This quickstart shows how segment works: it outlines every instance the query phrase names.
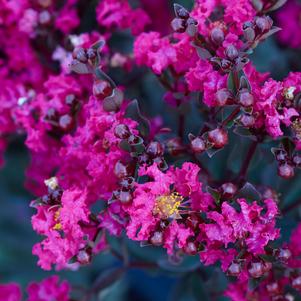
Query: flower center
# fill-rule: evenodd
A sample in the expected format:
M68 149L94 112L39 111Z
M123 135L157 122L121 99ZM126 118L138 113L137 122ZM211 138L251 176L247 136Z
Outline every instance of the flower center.
M294 98L294 93L296 89L296 87L292 86L289 87L284 89L283 91L283 95L286 99L291 100L295 99Z
M181 217L179 213L179 207L184 198L176 192L173 192L172 194L159 196L156 200L155 206L153 209L153 214L158 216L163 219L173 218L176 219Z
M56 223L53 228L55 230L61 230L62 228L62 226L59 220L60 220L60 209L56 211L54 215L54 219Z

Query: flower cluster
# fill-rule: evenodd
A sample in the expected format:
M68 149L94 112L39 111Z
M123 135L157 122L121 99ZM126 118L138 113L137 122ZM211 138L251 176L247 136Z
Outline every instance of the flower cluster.
M123 232L131 240L165 249L171 262L179 262L186 256L198 255L201 262L207 266L219 262L222 270L233 280L225 294L234 301L252 300L291 300L286 287L301 291L301 247L299 242L300 226L293 232L289 243L279 243L280 230L276 222L281 213L276 193L266 187L249 183L248 169L258 145L267 143L277 163L279 176L285 179L293 178L301 166L301 72L291 72L282 80L274 80L269 73L259 73L251 61L250 56L261 42L280 30L267 14L282 5L284 1L216 0L196 0L191 11L178 4L174 5L175 18L171 20L170 32L158 24L155 8L144 0L134 9L127 0L101 0L95 9L97 27L83 33L81 29L82 1L69 0L60 5L48 0L26 1L13 1L0 2L0 80L3 88L0 92L0 151L4 152L7 143L14 134L24 134L31 161L26 173L26 187L37 197L30 204L36 211L32 218L32 227L44 239L34 245L32 253L38 257L38 265L44 270L79 269L81 265L89 264L98 253L111 249L108 237L119 237ZM127 98L126 85L117 85L111 77L111 70L118 68L127 72L142 66L149 68L166 90L163 99L179 116L179 127L174 136L161 119L154 119L141 113L138 102ZM230 144L232 134L249 137L252 143L239 172L221 180L209 171L200 158L206 153L211 157ZM53 276L39 283L33 283L28 288L28 301L69 300L69 284ZM206 119L198 132L187 134L185 128L185 115L181 110L196 99L198 108L206 113ZM300 43L289 35L295 31L297 17L286 23L286 10L291 10L300 17L292 2L278 14L279 25L287 29L280 34L281 42L293 41L291 47L298 47ZM133 54L116 52L111 45L115 31L129 30L133 39ZM0 296L12 301L21 300L21 289L14 284L0 285ZM257 194L250 196L243 193L250 187ZM259 281L255 288L251 288L250 281ZM272 139L273 147L268 144Z

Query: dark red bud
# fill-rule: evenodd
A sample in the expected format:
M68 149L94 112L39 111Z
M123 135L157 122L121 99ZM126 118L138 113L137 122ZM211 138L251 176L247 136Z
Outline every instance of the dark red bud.
M221 128L218 128L208 132L208 138L209 142L213 144L213 147L219 149L219 148L223 148L228 142L228 136L227 131Z
M46 114L45 118L46 120L55 121L59 118L58 112L53 108L49 108Z
M172 138L167 141L166 146L169 153L170 154L173 156L176 156L182 153L183 152L185 148L182 143L181 139L178 137L174 138Z
M245 114L241 116L240 119L241 124L245 127L253 127L255 123L255 119L254 116L246 114Z
M259 261L260 262L251 262L249 265L248 271L249 275L253 278L258 278L262 277L265 273L265 268L263 262Z
M88 59L85 49L80 47L81 48L76 48L73 50L72 57L83 63L85 63L89 60Z
M273 296L278 295L281 293L281 292L278 282L271 282L266 285L266 289L269 295Z
M102 80L95 80L93 84L93 92L94 96L95 96L102 99L107 97L111 95L113 91L113 90L109 82Z
M182 19L178 18L174 18L171 23L172 29L176 32L180 33L184 33L185 32L187 28L186 21Z
M227 274L230 276L237 277L241 274L242 268L241 263L234 261L230 264L230 265L227 271Z
M130 176L130 173L129 166L125 164L120 161L119 161L115 164L114 171L115 175L119 178L121 179L126 177Z
M132 193L129 191L120 191L118 198L119 199L121 203L126 204L130 204L133 198Z
M278 260L284 263L285 263L290 259L292 255L291 251L287 248L281 248L277 251L277 255L276 255Z
M234 45L229 45L226 49L225 53L228 59L232 61L233 60L234 60L238 57L239 53L237 49Z
M79 251L79 252L77 256L77 260L80 264L85 265L89 264L91 261L91 256L86 250L83 250Z
M90 47L87 51L87 55L88 59L93 59L96 57L96 53L97 54L95 49L91 48Z
M128 126L124 124L120 124L116 126L114 130L114 133L116 137L122 139L126 139L130 137L131 133Z
M242 89L241 91L240 89L238 96L238 100L241 105L245 107L249 107L253 105L254 101L254 97L253 96L249 91L248 89Z
M174 5L174 10L177 17L183 19L188 19L190 15L188 10L187 10L182 6L176 3Z
M67 95L65 99L65 102L67 105L72 107L73 106L77 103L76 96L73 94L69 94L71 95Z
M66 114L62 116L59 119L59 124L60 128L64 130L64 131L68 131L72 129L74 124L73 119L69 114Z
M191 148L194 153L202 153L206 148L206 144L203 138L201 137L198 137L194 138L191 142Z
M291 165L287 163L285 163L278 166L278 175L283 178L285 179L289 179L293 177L294 177L294 167Z
M189 255L193 256L197 254L198 250L197 245L195 242L188 242L184 247L184 252Z
M127 141L129 141L127 142L131 145L137 145L141 140L142 139L138 136L134 135L130 135L130 136Z
M275 157L278 162L286 163L285 162L287 161L288 157L287 152L284 150L277 150L275 153Z
M218 46L221 45L225 38L223 30L220 27L216 27L212 29L211 34L211 39L214 44Z
M231 61L230 61L226 59L222 59L221 64L222 69L226 71L231 69L232 65Z
M162 156L164 154L164 150L162 145L158 142L157 141L153 141L149 143L146 149L146 153L152 158L154 158Z
M301 156L298 154L297 154L293 156L293 163L294 163L296 167L301 167Z
M154 232L150 239L150 243L154 245L155 246L159 246L163 244L163 233L159 231L155 231L157 232Z
M232 98L232 94L228 89L224 88L217 91L215 95L216 104L219 106L225 106Z
M42 25L46 25L50 24L51 20L51 13L50 15L49 11L46 10L42 11L39 15L38 20L39 18L39 23Z
M224 183L221 187L221 192L223 197L227 199L229 199L233 197L236 193L238 189L238 187L232 183Z
M138 157L138 162L140 165L147 164L147 165L151 164L152 160L150 159L149 155L148 155L145 153L144 153Z
M264 17L257 17L255 20L255 24L258 29L263 33L269 31L272 25L272 20L268 17L262 16Z
M296 276L298 277L294 277L291 279L291 283L292 287L298 290L300 290L301 288L301 276Z
M120 185L123 189L124 190L129 190L133 188L134 187L135 179L132 177L127 177L129 178L124 178L120 181Z

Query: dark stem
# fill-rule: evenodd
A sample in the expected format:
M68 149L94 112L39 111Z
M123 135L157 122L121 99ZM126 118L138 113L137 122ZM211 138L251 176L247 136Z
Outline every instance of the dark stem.
M238 181L243 180L245 180L247 173L249 167L256 150L258 143L258 141L253 141L249 149L244 161L242 164L240 171L238 175Z
M231 114L222 122L222 126L226 126L228 122L232 121L240 111L240 107L238 107L234 110L233 110Z

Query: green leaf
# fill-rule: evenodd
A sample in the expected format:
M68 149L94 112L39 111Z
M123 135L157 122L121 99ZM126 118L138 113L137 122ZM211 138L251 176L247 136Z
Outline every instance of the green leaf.
M243 198L254 201L255 200L259 200L261 199L261 195L258 191L251 183L247 182L239 191L237 194L238 199L239 198Z
M284 5L287 1L288 0L277 0L279 1L275 1L277 2L266 11L266 12L270 12L278 9Z
M132 101L127 105L125 116L134 120L138 122L138 129L140 133L143 137L148 137L150 132L150 124L147 118L142 115L140 111L139 105L137 100L136 99Z

